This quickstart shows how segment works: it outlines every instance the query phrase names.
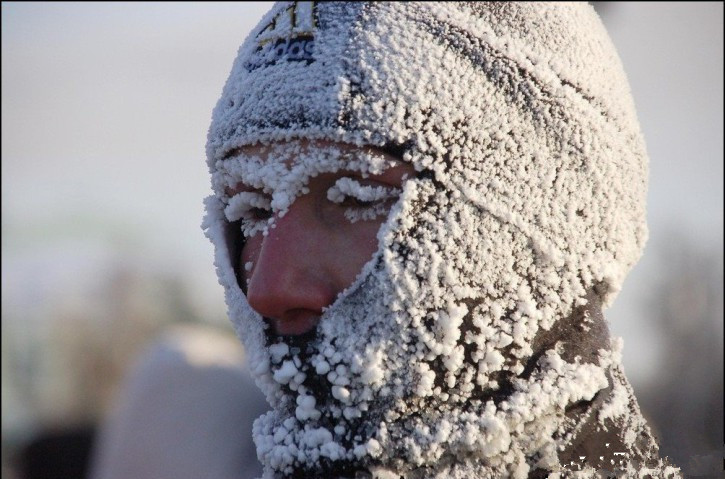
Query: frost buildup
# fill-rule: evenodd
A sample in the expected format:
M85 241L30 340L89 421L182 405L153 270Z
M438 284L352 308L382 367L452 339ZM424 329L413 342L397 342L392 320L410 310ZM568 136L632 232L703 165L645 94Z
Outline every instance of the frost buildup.
M215 194L207 199L204 229L216 248L215 262L233 323L246 348L251 367L273 410L255 421L254 437L266 477L354 477L358 471L378 477L434 478L529 477L595 477L603 471L622 471L630 477L678 477L679 471L662 461L619 363L619 341L610 341L599 306L609 306L646 242L645 203L648 161L625 75L599 18L587 3L283 2L275 5L243 43L215 110L208 136L207 157ZM399 197L378 235L380 247L355 281L323 314L314 340L301 345L266 335L263 319L251 309L237 282L226 234L237 219L253 219L254 207L283 214L313 176L342 169L378 174L388 166L380 154L351 154L342 144L386 148L394 145L418 173L399 191L364 186L348 178L337 182L327 195L335 203L350 195L362 202ZM274 228L274 218L244 222L247 236ZM265 194L227 192L240 181ZM243 147L263 145L263 154L250 155ZM372 210L352 222L381 214Z

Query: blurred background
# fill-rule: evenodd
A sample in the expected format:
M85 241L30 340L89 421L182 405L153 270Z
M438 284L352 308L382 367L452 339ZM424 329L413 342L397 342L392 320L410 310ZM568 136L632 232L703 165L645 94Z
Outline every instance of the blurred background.
M211 113L240 44L270 5L264 2L224 3L46 3L2 2L2 478L30 478L29 461L55 438L63 436L68 452L84 466L64 477L87 476L87 459L98 438L99 426L119 410L119 392L149 355L149 348L180 327L199 328L225 339L233 337L212 264L212 248L201 232L202 198L211 193L203 147ZM662 451L691 476L722 468L723 440L723 3L636 3L594 2L621 56L629 77L651 159L649 201L650 240L643 257L628 278L614 306L606 313L614 334L624 337L624 365L644 412L661 440Z

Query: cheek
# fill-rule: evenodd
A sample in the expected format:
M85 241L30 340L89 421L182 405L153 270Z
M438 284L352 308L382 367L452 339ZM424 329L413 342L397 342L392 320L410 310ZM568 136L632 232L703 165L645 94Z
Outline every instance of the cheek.
M246 290L246 282L250 279L261 249L263 238L262 234L257 234L246 240L240 254L238 266L240 272L239 277L242 282L241 286L243 290Z
M369 260L372 255L377 249L378 242L377 238L377 234L384 220L376 220L374 221L369 221L361 223L360 227L360 231L358 236L361 247L364 251L365 256L367 257L366 261Z
M352 282L359 273L363 267L372 257L377 250L378 246L377 234L383 220L378 221L364 221L351 224L346 235L341 240L341 244L338 251L340 252L340 260L343 264L341 269L345 271L348 284Z

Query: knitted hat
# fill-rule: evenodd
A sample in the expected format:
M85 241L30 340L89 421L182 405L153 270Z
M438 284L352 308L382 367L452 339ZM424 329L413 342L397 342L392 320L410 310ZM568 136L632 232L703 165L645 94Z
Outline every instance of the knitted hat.
M624 72L599 18L588 4L455 2L284 2L276 4L243 43L214 112L206 150L215 194L208 199L204 228L216 247L216 265L232 319L245 344L258 381L274 409L255 423L255 442L268 474L328 475L361 469L431 477L452 464L477 463L477 474L522 477L535 468L554 470L558 452L565 444L565 409L609 387L621 392L607 417L624 421L628 414L628 384L611 382L619 358L606 347L593 362L564 361L554 346L539 358L535 374L524 370L533 357L533 339L594 297L609 305L648 237L645 219L647 156ZM322 315L315 339L302 349L266 335L264 320L250 308L237 282L228 231L232 220L225 188L241 181L271 191L273 211L283 211L300 195L309 176L345 167L371 171L385 167L374 154L350 157L335 146L340 143L367 145L397 152L420 173L405 183L403 192L379 233L379 249L355 282ZM247 154L242 146L263 145L272 153L262 158ZM633 441L647 426L630 420ZM493 400L505 388L506 401ZM295 139L312 146L301 149Z

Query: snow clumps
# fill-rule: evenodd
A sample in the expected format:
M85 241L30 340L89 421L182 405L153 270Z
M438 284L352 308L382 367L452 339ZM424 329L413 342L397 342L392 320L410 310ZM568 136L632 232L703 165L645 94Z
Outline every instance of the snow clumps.
M592 342L585 354L569 354L569 348L591 343L594 327L578 342L569 339L574 329L556 329L594 298L609 305L646 242L645 206L648 159L624 73L598 16L588 4L476 2L284 2L275 5L243 43L215 110L206 145L214 195L206 200L205 231L216 247L215 262L233 323L245 345L253 372L273 409L254 423L254 439L267 477L347 477L363 471L379 477L433 478L512 477L576 470L559 460L580 441L582 426L622 432L622 445L632 457L656 458L656 448L607 339ZM268 335L262 318L249 305L236 280L229 229L236 220L247 219L245 234L267 233L275 217L255 214L259 208L282 215L317 174L344 169L377 174L388 166L376 149L396 152L418 172L398 192L341 179L328 193L328 200L342 203L345 194L362 203L386 199L395 203L378 235L379 249L357 278L323 313L314 338L301 343ZM261 194L226 194L240 181ZM590 413L603 397L610 397L597 413ZM381 214L373 209L350 221ZM580 474L596 474L588 465Z

